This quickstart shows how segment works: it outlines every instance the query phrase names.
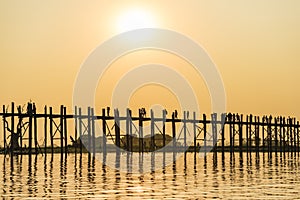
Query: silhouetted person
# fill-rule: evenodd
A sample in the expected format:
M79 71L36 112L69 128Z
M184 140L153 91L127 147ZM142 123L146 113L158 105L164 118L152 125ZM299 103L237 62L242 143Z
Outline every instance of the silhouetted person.
M145 108L142 108L144 117L146 117L146 112Z
M230 113L229 112L227 116L229 121L233 120L232 119L232 114Z
M111 115L110 114L110 107L107 107L107 116Z
M174 113L175 114L174 117L176 120L178 117L178 113L176 109Z

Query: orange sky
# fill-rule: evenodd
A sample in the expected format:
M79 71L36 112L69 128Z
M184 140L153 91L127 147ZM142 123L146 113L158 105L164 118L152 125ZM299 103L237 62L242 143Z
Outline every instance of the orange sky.
M0 71L1 79L0 92L0 103L8 105L12 100L19 104L23 104L32 99L42 109L44 104L56 106L63 104L71 107L73 87L76 77L81 65L90 53L94 49L100 44L121 31L119 27L120 17L132 10L137 10L147 13L154 22L151 26L173 30L191 38L204 47L218 68L223 80L227 98L227 110L234 112L260 114L288 115L300 117L298 83L300 72L300 4L299 0L273 1L262 0L240 1L236 0L226 1L189 1L185 4L180 1L88 1L71 0L65 1L44 1L30 0L26 1L4 0L0 2L0 28L1 32L0 43ZM109 102L111 90L125 70L149 61L166 64L179 70L189 81L197 91L197 95L202 111L209 110L209 95L203 82L199 81L189 69L189 64L177 57L166 53L141 51L127 55L115 61L110 68L114 75L108 74L97 88L106 87L106 93L103 98L97 93L97 105L103 106ZM131 107L137 109L139 105L160 104L168 105L168 99L172 99L172 94L165 91L166 95L158 102L159 98L151 98L151 94L158 92L164 94L163 88L156 88L150 86L135 92L130 102ZM117 68L121 65L126 67L121 70ZM172 100L174 108L177 104Z

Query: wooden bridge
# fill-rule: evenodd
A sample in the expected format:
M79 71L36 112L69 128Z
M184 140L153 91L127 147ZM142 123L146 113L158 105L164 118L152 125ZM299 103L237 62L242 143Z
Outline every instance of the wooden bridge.
M3 138L3 145L0 150L2 153L19 154L56 153L65 154L69 152L79 153L88 152L92 154L99 152L117 151L142 152L161 151L182 152L186 151L201 152L206 152L210 151L219 152L270 152L299 152L300 148L299 131L299 122L295 118L287 117L259 116L225 113L219 115L214 113L209 116L204 114L198 119L195 112L191 113L184 111L181 119L179 119L177 111L172 112L171 117L168 117L167 111L163 110L160 117L154 117L154 112L150 110L150 116L146 116L146 109L139 109L138 116L134 117L131 110L127 108L125 116L120 116L119 110L115 109L112 116L109 108L102 109L101 115L96 115L94 108L89 107L83 112L82 108L74 107L74 114L67 114L67 108L62 105L59 113L53 113L53 108L45 106L43 113L37 113L36 105L33 103L28 103L25 107L17 106L13 103L8 107L4 106L1 115L3 119L3 123L2 132L0 129L0 138ZM96 133L96 121L101 127L101 133ZM149 125L150 129L149 133L145 133L145 125ZM72 127L68 126L72 123Z

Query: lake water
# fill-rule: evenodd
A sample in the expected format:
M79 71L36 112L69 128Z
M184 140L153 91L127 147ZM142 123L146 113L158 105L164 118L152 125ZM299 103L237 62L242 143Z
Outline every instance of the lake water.
M300 179L299 172L300 166L299 157L290 153L278 154L273 153L271 157L266 153L253 154L251 155L235 153L216 154L210 153L204 158L198 155L195 157L193 153L188 153L184 156L179 157L173 162L173 153L146 153L142 154L136 153L123 153L118 156L114 153L108 153L106 159L106 165L102 164L103 158L101 154L96 154L96 160L86 154L81 155L69 154L66 159L58 154L53 154L32 156L31 165L29 165L29 155L16 156L12 159L8 156L0 155L0 196L5 199L18 198L38 199L45 198L55 199L59 198L126 199L208 199L214 198L229 199L300 199Z

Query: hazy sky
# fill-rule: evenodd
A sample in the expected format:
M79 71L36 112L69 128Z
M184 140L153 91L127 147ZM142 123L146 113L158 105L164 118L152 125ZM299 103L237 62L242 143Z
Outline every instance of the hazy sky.
M111 37L124 31L121 22L130 13L135 12L139 15L146 15L146 21L150 27L164 28L176 31L190 37L204 47L217 66L223 79L227 97L227 110L234 112L260 114L288 115L300 117L300 96L299 92L300 58L300 0L234 0L184 1L130 1L111 1L47 0L43 1L35 0L20 1L12 0L0 0L0 71L1 77L0 94L0 103L8 105L12 100L19 104L23 104L32 99L41 109L45 104L56 106L63 104L71 107L74 82L81 65L93 49ZM204 84L196 81L192 71L186 70L189 64L177 57L163 52L145 52L141 51L122 57L114 62L111 69L114 75L108 75L98 87L106 87L106 94L97 94L97 101L100 105L109 104L110 92L122 74L135 65L140 65L147 62L156 62L166 64L177 69L186 76L197 91L197 96L201 102L202 110L206 111L209 106L208 94ZM172 101L171 109L177 105L176 101L168 91L154 86L149 86L136 92L129 103L135 110L139 105L146 106L157 103L164 104L168 109L168 101ZM129 22L123 22L128 29L132 28ZM118 70L121 65L126 67Z

